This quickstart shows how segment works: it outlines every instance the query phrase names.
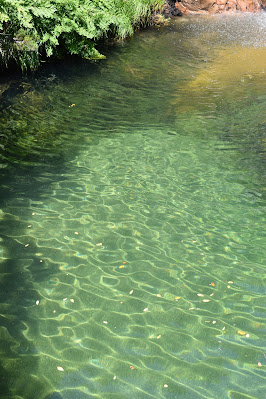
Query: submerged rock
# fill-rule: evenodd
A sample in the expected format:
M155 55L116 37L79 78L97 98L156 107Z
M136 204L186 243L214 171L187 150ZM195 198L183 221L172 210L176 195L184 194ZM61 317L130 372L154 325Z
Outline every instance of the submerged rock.
M49 396L45 399L62 399L62 397L60 393L58 392L53 392L52 394L48 395Z

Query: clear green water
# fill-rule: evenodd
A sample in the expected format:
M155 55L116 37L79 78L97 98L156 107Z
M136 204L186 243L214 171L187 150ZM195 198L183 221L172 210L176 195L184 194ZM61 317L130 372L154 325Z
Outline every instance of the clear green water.
M231 399L264 398L266 383L266 368L265 181L266 61L266 14L244 16L181 18L166 28L145 30L126 42L107 51L107 60L95 65L80 61L44 67L36 76L19 82L2 97L1 126L3 141L1 167L0 231L1 235L0 292L0 369L1 399L121 399L128 398Z

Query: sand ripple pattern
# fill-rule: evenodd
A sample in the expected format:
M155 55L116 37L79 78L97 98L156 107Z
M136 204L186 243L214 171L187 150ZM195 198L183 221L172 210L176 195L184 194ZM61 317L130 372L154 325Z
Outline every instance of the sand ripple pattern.
M264 327L266 298L262 279L264 268L260 255L261 231L241 185L237 182L227 185L226 180L232 176L213 169L212 160L204 167L200 149L185 150L186 142L179 141L179 150L171 150L176 136L166 137L162 131L133 132L130 136L123 133L101 142L101 151L93 145L83 151L69 164L65 175L52 184L52 189L39 201L30 201L27 207L28 235L14 238L34 261L23 267L37 276L32 280L37 294L29 309L31 318L37 320L37 327L28 322L23 333L27 341L33 342L39 358L38 375L49 382L50 392L57 392L63 398L158 398L169 397L194 398L238 398L249 379L254 384L244 391L255 399L261 397L265 383L265 372L257 366L265 361L261 337ZM134 153L134 143L142 141L142 151L138 154ZM234 215L230 214L232 207L238 208ZM250 240L251 223L254 240ZM44 277L48 269L50 276L48 280Z

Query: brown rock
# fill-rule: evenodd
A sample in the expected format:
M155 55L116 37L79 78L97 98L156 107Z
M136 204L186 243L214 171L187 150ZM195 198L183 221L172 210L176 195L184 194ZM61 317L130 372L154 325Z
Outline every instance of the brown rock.
M213 13L232 12L236 11L247 12L256 12L266 9L266 0L181 0L175 2L175 8L179 10L184 14L193 13Z

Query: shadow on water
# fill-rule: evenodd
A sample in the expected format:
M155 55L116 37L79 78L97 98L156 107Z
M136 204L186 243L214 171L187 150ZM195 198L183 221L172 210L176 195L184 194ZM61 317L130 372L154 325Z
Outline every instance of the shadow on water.
M38 376L39 354L38 343L26 336L29 329L34 336L38 336L38 320L31 315L31 309L37 305L38 294L33 285L51 279L55 271L37 256L38 248L36 241L29 233L30 201L41 201L43 193L50 192L51 179L43 177L43 173L52 177L53 183L58 175L62 183L69 155L72 160L73 153L66 155L65 148L61 147L62 140L73 148L78 147L78 138L71 134L69 138L62 137L64 130L60 127L68 122L67 116L55 111L53 107L54 96L48 95L74 76L89 71L93 73L99 67L81 61L76 66L77 60L60 66L60 74L58 74L58 63L50 64L35 74L28 77L21 78L17 76L7 84L2 84L0 94L1 101L0 168L0 181L1 187L0 210L0 292L0 399L42 399L61 399L61 394L52 391L48 382ZM65 101L64 95L60 94L59 104Z

